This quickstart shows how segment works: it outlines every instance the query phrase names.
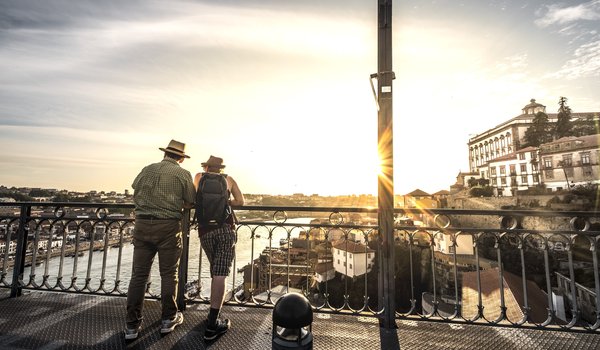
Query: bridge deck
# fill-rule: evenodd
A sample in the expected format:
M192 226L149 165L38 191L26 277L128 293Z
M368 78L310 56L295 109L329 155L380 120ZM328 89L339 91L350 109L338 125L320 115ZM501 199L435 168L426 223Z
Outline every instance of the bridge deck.
M8 291L0 288L0 349L145 349L271 349L271 310L258 308L225 306L222 314L232 320L232 330L211 344L205 344L202 338L205 326L204 321L209 306L205 304L191 304L184 313L185 322L172 333L163 337L159 334L160 320L160 303L150 300L145 303L145 319L142 332L136 341L125 342L123 335L125 304L125 298L75 294L28 291L18 298L8 298ZM600 349L600 334L484 326L424 321L398 320L398 331L387 332L381 331L375 318L317 313L313 321L314 349L428 349L513 349L518 348L533 349Z

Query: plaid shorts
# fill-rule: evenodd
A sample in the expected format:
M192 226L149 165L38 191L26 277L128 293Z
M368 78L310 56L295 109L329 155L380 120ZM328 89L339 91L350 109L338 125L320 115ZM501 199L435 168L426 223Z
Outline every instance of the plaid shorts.
M201 245L207 257L210 264L210 270L211 276L228 276L230 272L232 263L235 256L236 232L228 225L225 226L206 233L200 236Z

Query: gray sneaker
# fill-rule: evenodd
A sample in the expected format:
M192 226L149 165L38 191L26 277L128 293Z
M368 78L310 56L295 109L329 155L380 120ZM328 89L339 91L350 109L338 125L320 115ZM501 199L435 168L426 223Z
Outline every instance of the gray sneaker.
M174 317L173 319L162 320L162 327L161 325L160 333L165 334L172 332L175 328L177 326L183 323L184 318L182 313L178 311Z
M136 327L138 328L126 328L125 332L125 339L128 340L133 340L137 338L141 330L141 326Z

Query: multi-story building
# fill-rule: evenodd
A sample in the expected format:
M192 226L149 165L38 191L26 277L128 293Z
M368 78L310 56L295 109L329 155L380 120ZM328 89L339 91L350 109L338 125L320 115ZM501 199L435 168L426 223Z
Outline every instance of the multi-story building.
M542 174L543 181L547 188L555 190L567 188L588 183L600 183L600 168L599 164L600 156L600 134L577 137L565 137L552 142L541 145L539 153L543 171Z
M332 254L333 252L333 263L335 271L347 276L352 277L360 276L371 271L375 254L374 250L362 244L347 240L343 240L333 245Z
M469 178L480 178L489 179L490 186L494 188L494 194L498 196L510 196L515 195L516 191L523 190L543 184L548 188L552 190L567 188L567 178L570 186L592 182L599 183L599 175L598 162L600 158L599 135L562 138L538 147L525 147L525 132L531 126L533 119L539 111L547 114L549 123L557 122L557 113L545 113L546 107L532 99L530 103L522 108L522 114L476 136L469 140L469 160L470 172L459 182L457 179L457 185L464 186ZM598 114L598 112L590 113L570 113L573 121Z
M519 190L525 190L540 184L540 174L538 156L538 148L534 147L527 147L513 153L500 157L488 162L487 169L482 167L482 172L487 174L490 182L489 184L494 190L495 196L512 196Z
M531 99L530 103L523 107L521 114L511 119L469 139L469 164L470 172L475 172L480 173L482 177L487 178L487 174L481 174L482 169L484 172L488 162L511 154L521 149L525 144L525 132L532 124L533 119L538 112L543 112L547 114L549 123L557 122L557 113L546 113L546 106L536 102L535 99ZM583 118L599 112L585 113L571 113L572 120Z

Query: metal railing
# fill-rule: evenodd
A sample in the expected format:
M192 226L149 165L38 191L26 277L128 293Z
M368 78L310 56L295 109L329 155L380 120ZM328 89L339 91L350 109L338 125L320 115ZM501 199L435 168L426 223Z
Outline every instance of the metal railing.
M600 283L599 269L600 213L518 210L395 209L394 250L395 293L395 319L424 319L436 321L598 332L600 325ZM228 281L227 304L244 306L271 307L280 296L289 291L297 291L307 296L316 311L380 317L385 311L379 291L381 248L376 209L364 208L244 206L235 209L238 218L236 255ZM0 203L0 288L11 289L11 296L19 296L23 289L126 296L132 257L131 234L135 224L132 204L65 203ZM190 228L188 212L184 220L184 252L180 268L180 304L209 301L210 271L194 227ZM151 298L159 298L160 278L157 270L153 270L146 294Z

